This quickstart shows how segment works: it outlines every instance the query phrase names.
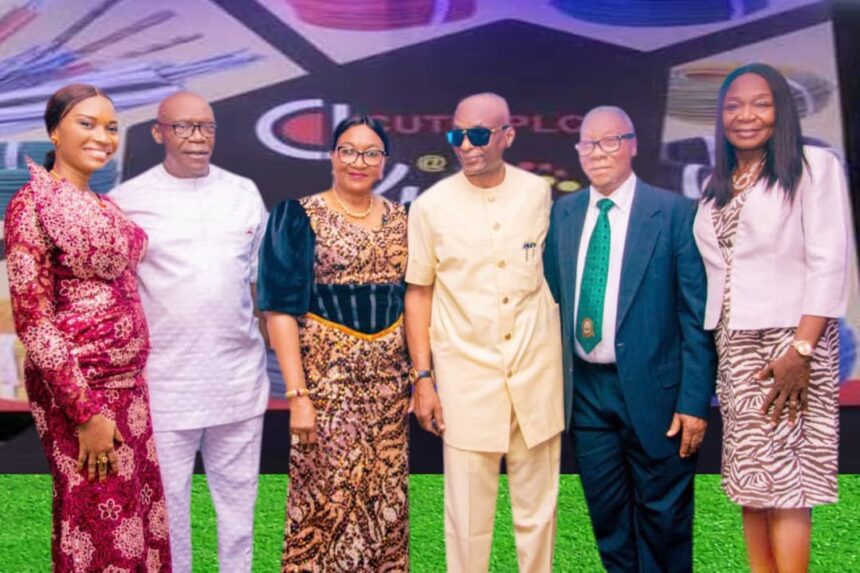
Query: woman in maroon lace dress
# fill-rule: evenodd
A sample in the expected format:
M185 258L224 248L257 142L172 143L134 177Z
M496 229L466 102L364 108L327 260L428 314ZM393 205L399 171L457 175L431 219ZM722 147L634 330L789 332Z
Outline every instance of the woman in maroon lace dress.
M111 101L93 86L69 85L53 95L46 108L45 123L55 148L43 168L30 163L31 180L11 199L5 219L5 238L12 303L17 332L26 349L25 377L30 406L54 481L52 553L55 572L155 572L171 570L166 510L153 438L143 369L149 349L148 331L136 289L135 270L146 248L146 234L125 217L115 204L88 189L89 175L106 164L118 146L117 120Z

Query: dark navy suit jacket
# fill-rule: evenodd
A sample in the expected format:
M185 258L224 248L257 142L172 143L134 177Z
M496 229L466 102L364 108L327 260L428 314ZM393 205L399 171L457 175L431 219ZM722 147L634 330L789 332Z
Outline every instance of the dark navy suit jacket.
M645 451L652 457L663 457L679 452L679 437L669 439L665 437L675 411L707 419L716 376L716 357L712 332L703 330L706 295L706 273L691 230L697 204L687 198L637 181L625 243L619 292L616 329L616 361L624 398L634 430ZM546 278L561 311L565 366L565 420L570 425L574 385L582 374L574 361L574 297L578 274L577 259L582 233L590 192L586 190L557 200L553 207L544 256Z

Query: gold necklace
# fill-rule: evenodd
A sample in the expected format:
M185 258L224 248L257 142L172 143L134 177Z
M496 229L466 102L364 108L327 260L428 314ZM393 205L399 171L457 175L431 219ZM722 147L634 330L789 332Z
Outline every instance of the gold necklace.
M733 187L736 192L741 192L753 186L756 182L761 169L763 166L765 159L763 156L762 159L739 175L733 175L732 178Z
M373 195L370 199L370 205L365 211L359 212L351 211L342 200L336 190L332 187L332 192L336 201L345 214L353 218L359 219L363 219L368 217L372 211L374 204Z

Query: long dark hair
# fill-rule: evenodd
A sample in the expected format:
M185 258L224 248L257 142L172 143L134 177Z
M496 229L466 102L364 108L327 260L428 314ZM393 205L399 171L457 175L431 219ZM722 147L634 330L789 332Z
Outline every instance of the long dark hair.
M715 167L709 183L703 194L705 201L713 200L718 208L727 204L733 195L732 174L737 165L735 149L725 136L722 119L722 111L726 94L733 82L742 75L750 73L760 76L767 82L772 93L775 109L775 121L772 134L765 144L765 161L759 178L766 178L769 189L778 183L783 190L789 202L793 201L801 178L805 161L799 115L795 102L786 79L773 67L759 62L737 68L727 75L720 89L718 101L715 136Z
M100 96L112 101L108 96L97 87L86 84L70 84L59 89L52 95L47 104L44 115L45 126L50 137L61 121L73 107L82 101L96 96ZM53 168L56 158L56 154L54 150L47 153L43 166L49 170Z
M383 141L383 150L387 156L389 153L389 140L388 135L381 122L365 114L357 114L346 118L338 123L333 132L332 136L330 149L333 151L337 148L337 142L343 133L354 126L361 125L366 125Z

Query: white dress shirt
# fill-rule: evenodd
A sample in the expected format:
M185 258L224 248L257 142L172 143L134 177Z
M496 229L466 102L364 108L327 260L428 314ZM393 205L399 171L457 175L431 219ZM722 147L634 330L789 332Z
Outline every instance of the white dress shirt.
M212 165L208 176L200 178L175 178L160 164L116 188L110 195L131 219L149 234L148 249L138 271L139 291L150 329L151 352L146 369L155 431L177 431L221 425L249 419L264 412L268 398L265 349L253 311L250 284L256 282L258 251L266 225L267 213L255 183Z
M630 214L637 180L635 174L631 174L626 181L607 197L589 187L589 203L583 227L577 259L577 275L574 312L575 325L579 319L576 315L578 310L581 280L585 269L586 257L589 242L600 212L597 203L604 198L612 200L614 205L608 212L610 231L610 255L604 305L601 340L590 353L586 353L577 339L575 344L577 356L589 362L596 363L616 363L615 344L616 323L619 291L623 257Z

